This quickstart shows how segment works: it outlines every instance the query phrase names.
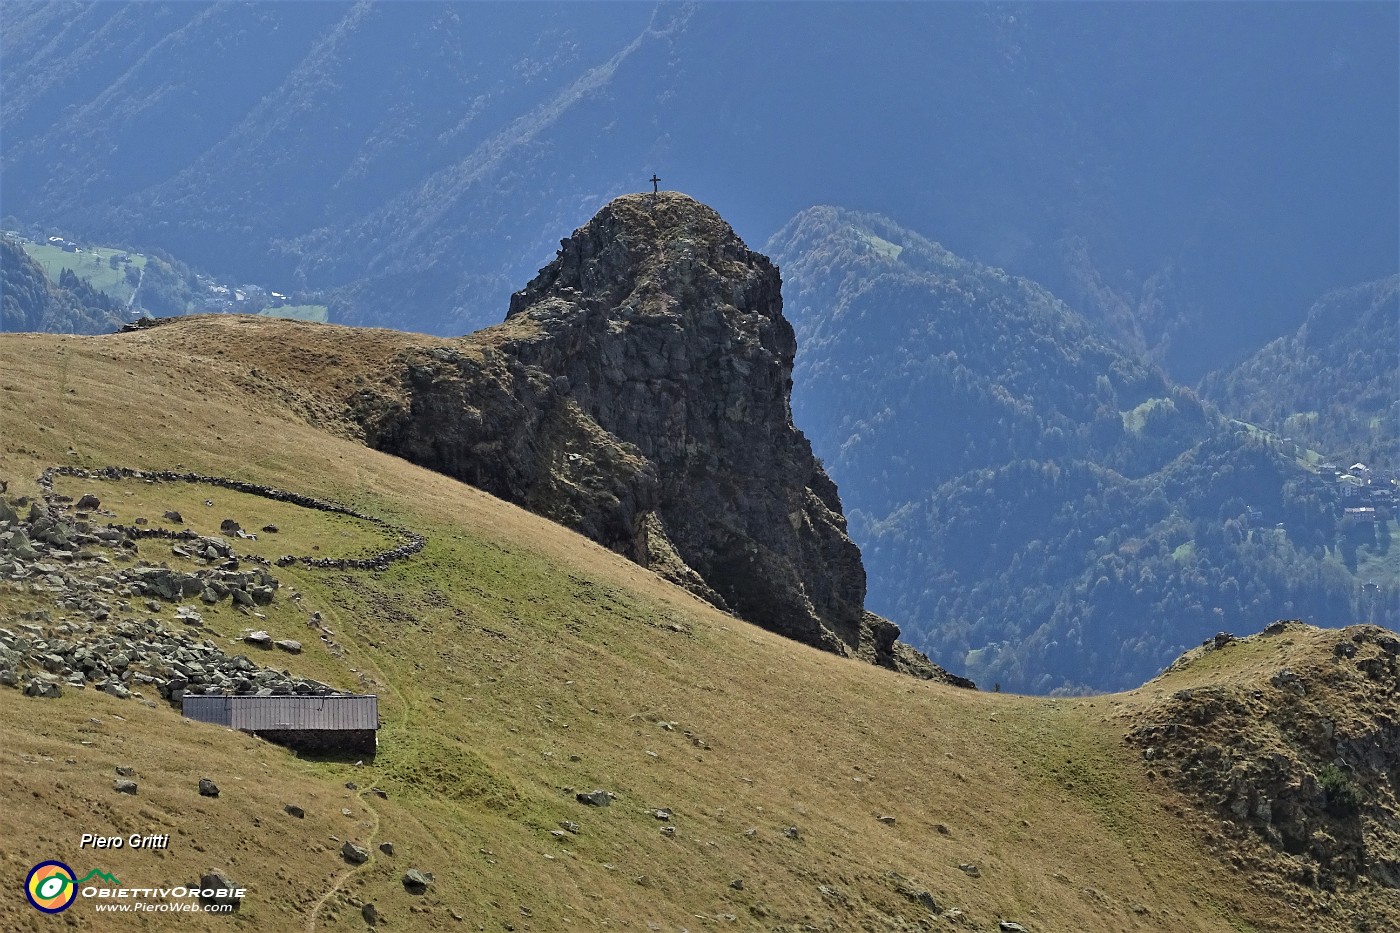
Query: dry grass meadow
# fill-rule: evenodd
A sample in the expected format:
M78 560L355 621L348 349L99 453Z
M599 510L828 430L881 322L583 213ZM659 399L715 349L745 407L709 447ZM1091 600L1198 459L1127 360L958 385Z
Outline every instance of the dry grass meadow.
M137 334L102 337L0 336L0 473L14 495L36 493L34 478L49 464L175 469L246 479L337 501L428 536L424 552L381 573L280 568L282 589L260 628L307 643L302 656L249 654L257 661L381 696L380 754L370 763L312 760L230 730L188 722L156 696L122 701L86 689L43 701L0 688L0 929L365 931L359 905L373 902L387 930L993 930L1005 918L1034 933L1294 930L1287 902L1259 891L1202 845L1202 821L1146 776L1139 754L1121 743L1126 721L1164 685L1121 696L1060 700L955 690L817 652L720 613L585 539L452 480L364 448L339 428L335 406L316 384L372 377L377 360L420 338L292 322L233 319L180 322ZM217 868L251 890L236 916L102 915L81 902L57 919L34 912L20 893L28 867L47 857L111 872L128 885L184 882ZM232 499L218 506L249 527L277 520L283 537L353 552L375 531L286 511L270 519ZM164 483L105 501L155 520L166 507L203 518L206 488ZM80 833L170 832L166 853L78 850ZM205 615L212 638L231 641L248 622L226 605ZM900 893L891 871L933 894L940 916ZM399 879L409 867L434 874L426 895L408 895ZM373 859L356 868L339 857L344 839L371 846ZM116 766L136 768L137 796L113 793ZM583 807L571 790L615 792L610 808ZM26 600L0 588L0 627ZM306 626L316 610L334 635L321 641ZM1245 677L1250 672L1192 669L1188 677ZM219 783L217 800L196 794L199 777ZM141 542L142 557L170 559L158 542ZM284 813L286 803L304 807L305 820Z

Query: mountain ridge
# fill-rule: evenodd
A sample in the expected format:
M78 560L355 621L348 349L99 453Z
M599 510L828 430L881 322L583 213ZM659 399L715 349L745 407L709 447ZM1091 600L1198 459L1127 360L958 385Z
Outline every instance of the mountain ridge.
M1361 570L1390 560L1390 525L1345 528L1336 491L1318 478L1313 465L1271 435L1237 424L1034 282L956 256L940 245L879 216L824 206L801 213L765 247L784 268L786 293L801 347L794 369L794 413L843 491L852 534L866 556L872 607L902 622L907 637L945 666L961 669L980 682L1028 691L1129 689L1214 631L1258 631L1280 612L1313 619L1393 620L1398 595L1378 571Z

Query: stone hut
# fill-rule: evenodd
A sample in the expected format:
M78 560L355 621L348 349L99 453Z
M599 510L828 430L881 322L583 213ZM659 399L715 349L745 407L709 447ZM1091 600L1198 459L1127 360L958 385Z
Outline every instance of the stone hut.
M376 752L379 722L376 695L237 696L227 695L187 695L182 698L182 713L187 718L234 728L300 751L323 752L343 751L372 756Z

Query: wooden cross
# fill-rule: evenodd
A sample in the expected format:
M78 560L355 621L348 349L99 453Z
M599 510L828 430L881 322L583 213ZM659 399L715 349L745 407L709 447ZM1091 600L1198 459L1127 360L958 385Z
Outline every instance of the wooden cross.
M653 184L654 190L654 194L658 193L659 178L654 174L650 180Z

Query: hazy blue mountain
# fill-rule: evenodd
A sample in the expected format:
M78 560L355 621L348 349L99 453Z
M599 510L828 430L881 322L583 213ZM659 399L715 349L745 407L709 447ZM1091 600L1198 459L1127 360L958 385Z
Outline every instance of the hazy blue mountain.
M1329 293L1312 306L1305 322L1295 334L1275 340L1237 367L1210 375L1201 390L1227 412L1348 464L1358 460L1380 468L1400 467L1400 275Z
M957 251L1045 283L1118 338L1191 382L1301 324L1298 298L1397 271L1397 10L1394 5L1216 4L706 4L694 6L392 3L8 3L0 7L0 126L4 136L3 211L89 240L165 249L198 269L283 290L340 290L332 318L453 334L499 320L510 291L552 256L556 241L618 192L643 189L650 174L715 206L749 242L760 242L806 205L832 202L879 212L937 235Z
M1338 523L1335 494L1271 438L1243 431L1033 282L969 261L879 216L816 207L795 217L766 247L783 269L786 311L798 334L793 411L841 491L852 534L866 558L870 608L900 623L905 637L940 663L985 683L1033 691L1125 688L1143 682L1191 645L1221 630L1255 631L1279 616L1297 616L1328 624L1394 616L1400 581L1384 582L1374 602L1361 585L1380 567L1389 566L1391 527Z

